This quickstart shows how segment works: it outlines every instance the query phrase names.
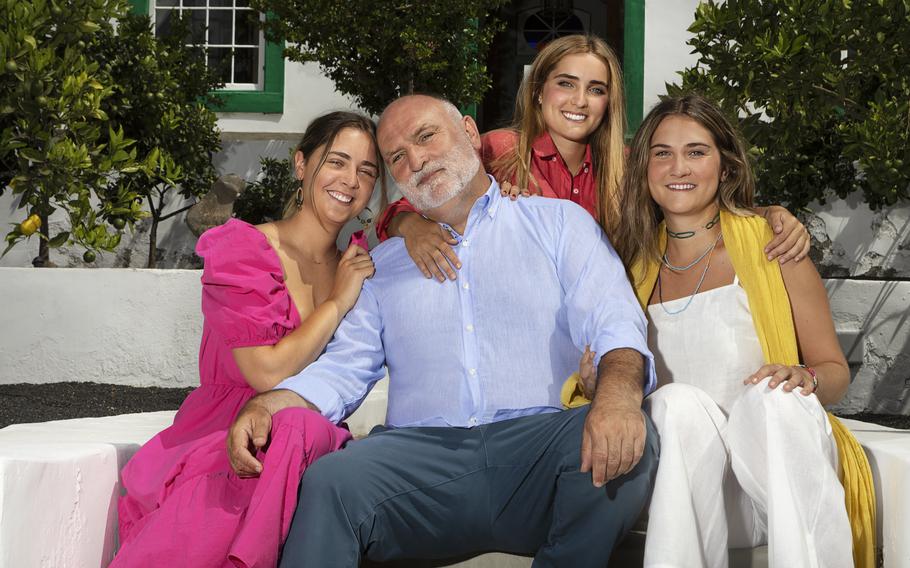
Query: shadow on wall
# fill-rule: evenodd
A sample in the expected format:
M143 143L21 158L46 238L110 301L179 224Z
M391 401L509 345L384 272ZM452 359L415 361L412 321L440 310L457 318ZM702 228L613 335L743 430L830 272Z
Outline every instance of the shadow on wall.
M813 240L812 258L824 278L862 277L884 279L910 279L910 205L895 206L873 212L861 201L861 196L854 194L843 200L835 199L823 205L815 203L810 206L812 213L804 217Z
M839 335L855 338L856 345L843 343L848 360L857 362L857 366L851 366L853 381L844 400L836 406L835 410L847 413L868 412L887 414L910 414L910 314L906 308L910 303L910 281L897 281L828 280L827 285L832 310Z

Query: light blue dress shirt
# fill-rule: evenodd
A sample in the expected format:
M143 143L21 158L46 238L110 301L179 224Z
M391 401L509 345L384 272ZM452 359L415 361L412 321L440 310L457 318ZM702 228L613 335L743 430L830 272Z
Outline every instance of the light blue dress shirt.
M599 227L585 210L568 200L533 197L513 201L501 197L498 184L493 180L490 189L473 205L463 236L450 230L459 242L455 248L462 264L455 281L440 282L425 278L409 257L402 238L391 238L371 251L377 272L365 282L359 300L343 320L323 354L302 372L281 382L276 388L290 389L317 406L327 418L338 423L357 409L374 383L385 376L384 364L389 374L387 425L391 427L428 426L468 427L520 416L561 410L560 393L563 382L575 371L587 343L598 357L616 348L632 348L645 355L645 394L655 387L653 358L647 347L646 321L619 259Z

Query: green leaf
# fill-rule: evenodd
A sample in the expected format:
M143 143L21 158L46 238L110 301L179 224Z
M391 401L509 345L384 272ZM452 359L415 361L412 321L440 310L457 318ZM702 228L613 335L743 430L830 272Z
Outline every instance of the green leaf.
M66 243L70 236L70 234L68 231L64 231L52 238L48 242L48 246L51 248L57 248L61 246Z

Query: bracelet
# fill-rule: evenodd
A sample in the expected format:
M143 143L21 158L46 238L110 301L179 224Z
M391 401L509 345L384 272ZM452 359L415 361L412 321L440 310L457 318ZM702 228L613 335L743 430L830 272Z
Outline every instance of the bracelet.
M804 364L800 364L796 366L804 369L808 372L811 377L813 385L813 392L817 391L818 385L817 374L814 368L808 366Z

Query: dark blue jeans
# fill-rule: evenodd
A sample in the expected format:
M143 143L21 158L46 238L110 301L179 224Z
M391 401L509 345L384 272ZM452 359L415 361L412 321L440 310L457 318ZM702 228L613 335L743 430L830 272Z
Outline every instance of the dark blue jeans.
M606 567L613 547L636 522L649 496L657 466L658 444L653 424L646 416L647 440L643 457L630 473L595 489L590 473L580 473L580 449L587 406L560 412L518 418L472 428L407 428L378 432L324 457L308 468L301 484L298 506L281 559L281 567L357 567L363 557L376 561L422 558L439 560L492 550L535 555L534 567Z

